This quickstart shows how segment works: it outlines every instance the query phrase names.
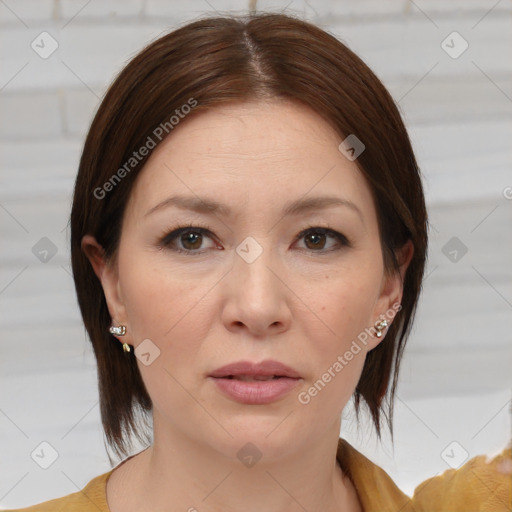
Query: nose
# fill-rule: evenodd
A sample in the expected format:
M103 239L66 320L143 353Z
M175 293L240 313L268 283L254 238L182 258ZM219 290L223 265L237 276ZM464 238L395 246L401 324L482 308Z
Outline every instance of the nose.
M290 301L293 294L287 286L283 274L283 270L277 261L272 256L272 251L253 239L249 239L248 243L243 243L237 248L232 269L226 277L225 285L226 297L222 313L222 320L227 329L238 334L245 332L253 336L266 337L280 333L289 329L292 316L290 309Z

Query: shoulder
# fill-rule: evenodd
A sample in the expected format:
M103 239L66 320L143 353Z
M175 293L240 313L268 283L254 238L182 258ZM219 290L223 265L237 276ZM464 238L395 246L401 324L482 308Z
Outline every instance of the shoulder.
M512 447L507 448L490 461L485 454L474 457L460 468L447 470L443 474L427 479L416 487L412 498L403 493L385 471L351 446L346 440L339 440L337 457L343 470L351 479L357 491L364 510L415 512L512 512Z
M106 499L106 483L112 471L112 470L92 479L82 490L62 497L24 508L7 510L2 512L109 512L108 505Z
M508 447L490 461L484 454L474 457L458 469L450 469L438 476L426 480L416 487L413 498L414 509L420 512L466 512L470 510L476 512L508 512L512 510L512 447Z
M357 492L359 499L364 511L377 510L380 512L395 512L399 510L402 512L412 512L410 497L401 491L391 478L384 470L353 447L346 440L339 438L337 457L343 470L351 480Z

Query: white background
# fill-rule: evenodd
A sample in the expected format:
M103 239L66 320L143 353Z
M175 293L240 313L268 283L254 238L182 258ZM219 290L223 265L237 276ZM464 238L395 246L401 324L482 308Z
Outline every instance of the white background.
M418 483L449 468L441 453L456 440L452 459L484 453L494 455L504 448L511 436L512 300L512 55L512 1L503 0L361 1L297 0L290 2L257 2L258 10L282 10L301 15L337 35L370 65L394 96L404 116L423 173L431 221L429 263L417 320L405 355L397 400L394 450L388 438L378 447L368 421L358 430L348 409L341 432L355 447L384 468L409 495ZM89 123L107 84L128 60L149 41L187 21L215 11L246 12L249 3L221 0L176 2L160 0L0 0L0 239L0 507L11 508L25 506L78 491L96 476L109 470L100 424L95 361L81 324L70 273L67 220L81 146ZM57 450L58 459L45 471L32 460L31 453L45 440ZM56 51L44 60L30 46L45 30L59 43ZM50 238L58 253L43 264L31 249L43 237ZM442 251L453 236L467 247L467 252L454 263ZM455 31L470 45L458 58L452 58L443 47L455 52L465 44Z

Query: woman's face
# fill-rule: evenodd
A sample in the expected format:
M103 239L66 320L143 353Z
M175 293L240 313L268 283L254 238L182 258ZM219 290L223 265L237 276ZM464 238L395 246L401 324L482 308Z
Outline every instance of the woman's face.
M154 406L155 441L170 432L231 456L249 441L268 457L281 456L335 431L338 435L341 412L357 385L367 352L383 339L369 335L367 330L399 303L402 294L399 276L387 276L384 271L376 213L370 190L357 166L337 149L342 139L314 112L293 103L261 102L220 107L182 121L151 156L136 181L125 213L117 261L99 272L114 325L126 324L127 334L119 339L136 347L137 363ZM268 360L278 361L295 370L299 378L281 378L263 382L247 377L215 378L210 375L222 366L241 361L256 363ZM188 228L172 235L180 227Z

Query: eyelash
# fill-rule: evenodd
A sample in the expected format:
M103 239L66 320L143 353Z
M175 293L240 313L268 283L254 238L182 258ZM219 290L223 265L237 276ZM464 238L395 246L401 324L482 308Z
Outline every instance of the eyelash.
M182 253L188 256L197 256L203 254L205 250L200 251L186 250L178 248L174 248L170 247L171 243L182 234L189 231L203 235L207 235L210 239L212 234L210 226L200 226L182 225L177 227L160 238L158 244L159 248L169 248L178 253ZM339 242L340 246L326 250L318 250L300 249L316 255L320 255L333 252L340 250L344 247L352 247L352 245L345 235L334 230L329 227L320 227L311 225L300 232L297 236L296 241L311 233L325 235L329 235L333 237Z

